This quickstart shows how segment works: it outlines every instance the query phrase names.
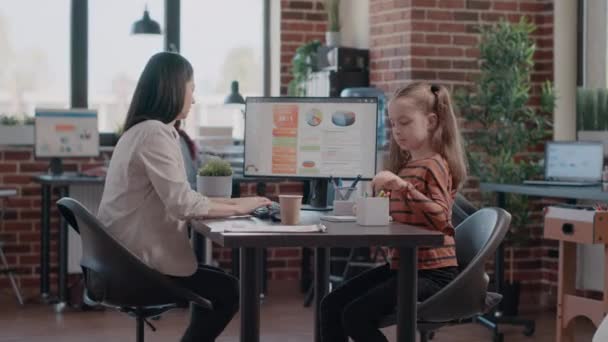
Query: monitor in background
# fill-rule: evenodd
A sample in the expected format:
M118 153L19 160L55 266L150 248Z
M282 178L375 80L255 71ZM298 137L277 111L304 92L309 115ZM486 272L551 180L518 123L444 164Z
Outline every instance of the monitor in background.
M601 182L603 163L603 146L601 142L560 142L554 141L546 143L545 152L545 180L556 181L578 181Z
M35 153L36 158L51 158L50 165L51 173L57 175L62 173L62 165L61 158L66 157L98 157L100 152L99 149L99 137L98 128L97 111L86 109L49 109L37 108L35 111Z
M300 98L280 97L248 97L246 103L244 176L253 176L310 179L315 180L312 191L314 196L322 197L321 192L326 191L329 177L348 179L354 179L360 176L364 180L372 179L376 172L376 131L378 98L322 98L304 97ZM324 206L322 199L315 204Z

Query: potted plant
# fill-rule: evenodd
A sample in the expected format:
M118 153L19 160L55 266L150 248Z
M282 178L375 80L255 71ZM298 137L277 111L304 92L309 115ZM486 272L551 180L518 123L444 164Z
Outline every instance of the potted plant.
M338 47L341 41L340 30L340 20L339 16L340 10L340 0L325 0L324 8L327 14L327 32L325 33L326 37L326 45L332 47Z
M206 196L211 197L220 197L229 198L232 194L232 176L233 172L230 164L226 161L219 159L211 159L200 168L197 177L197 191Z
M533 57L535 50L535 43L529 36L536 28L523 17L521 22L513 24L503 21L480 29L482 39L479 46L480 54L480 74L471 91L456 92L455 101L467 123L475 128L465 135L466 151L470 166L471 175L479 177L482 182L517 184L541 174L541 163L529 152L550 138L551 123L549 119L555 105L555 95L551 84L548 80L542 86L539 106L533 107L529 105L531 89L531 73L534 67ZM526 226L529 222L529 212L528 197L509 194L506 198L506 209L513 215L510 230L505 242L509 250L509 261L510 269L507 282L504 287L502 306L506 315L514 315L518 312L519 296L519 284L514 278L514 249L530 240L530 231Z
M14 115L4 115L0 115L0 145L34 145L34 118L28 116L24 114L20 116Z
M317 52L322 43L318 40L315 40L308 42L297 48L292 61L292 75L293 77L288 86L288 94L291 96L306 96L306 83L312 71L317 71Z

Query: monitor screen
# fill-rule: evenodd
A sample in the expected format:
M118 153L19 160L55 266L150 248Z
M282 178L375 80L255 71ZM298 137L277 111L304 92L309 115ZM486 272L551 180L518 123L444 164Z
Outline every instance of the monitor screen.
M246 103L244 176L267 176L313 178L323 178L336 177L350 179L360 175L363 179L371 179L376 173L376 146L377 98L320 98L304 97L300 98L278 97L248 97Z
M545 178L548 180L579 180L600 181L602 172L603 162L603 145L599 142L547 142L545 154Z
M95 110L81 109L35 109L35 153L36 157L47 157L51 158L60 157L95 157L99 155L99 139L97 113Z

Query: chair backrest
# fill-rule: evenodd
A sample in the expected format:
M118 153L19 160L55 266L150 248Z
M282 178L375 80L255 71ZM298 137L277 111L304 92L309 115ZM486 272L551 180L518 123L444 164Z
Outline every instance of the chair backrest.
M452 225L457 226L468 217L479 209L474 206L462 195L458 193L455 198L454 203L452 207Z
M85 271L85 279L87 294L91 299L109 305L124 307L139 307L169 304L181 300L189 300L210 308L210 302L192 292L177 286L168 277L149 267L133 255L118 241L111 236L99 221L84 206L74 199L65 197L56 202L60 212L66 219L80 234L82 242L82 254L81 265Z
M421 320L433 322L441 322L472 317L483 312L485 308L485 301L487 292L488 278L485 272L485 263L496 251L508 231L511 218L511 214L500 208L482 208L474 213L457 226L455 230L456 252L461 272L453 281L437 293L419 305L418 312Z

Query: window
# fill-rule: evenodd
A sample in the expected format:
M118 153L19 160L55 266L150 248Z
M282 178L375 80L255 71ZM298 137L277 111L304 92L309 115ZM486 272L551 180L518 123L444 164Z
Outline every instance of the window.
M54 107L69 107L69 102L70 22L69 18L70 8L70 0L39 1L29 0L1 0L0 13L0 114L33 116L35 107L39 106ZM32 23L36 23L36 29L32 28Z
M163 50L164 39L162 35L131 35L131 28L133 23L142 18L146 5L151 18L161 25L161 29L164 33L164 0L135 1L113 0L102 1L89 1L89 62L88 66L89 74L88 102L90 107L98 109L100 131L115 131L122 126L139 76L150 56Z
M214 1L212 5L207 1L193 0L181 0L181 52L193 65L196 88L195 95L196 103L193 107L186 122L186 131L196 136L198 126L234 126L233 137L242 139L243 119L241 108L223 105L224 98L230 93L230 83L234 80L239 81L240 93L243 97L263 95L263 72L262 68L263 46L263 0L244 0Z

